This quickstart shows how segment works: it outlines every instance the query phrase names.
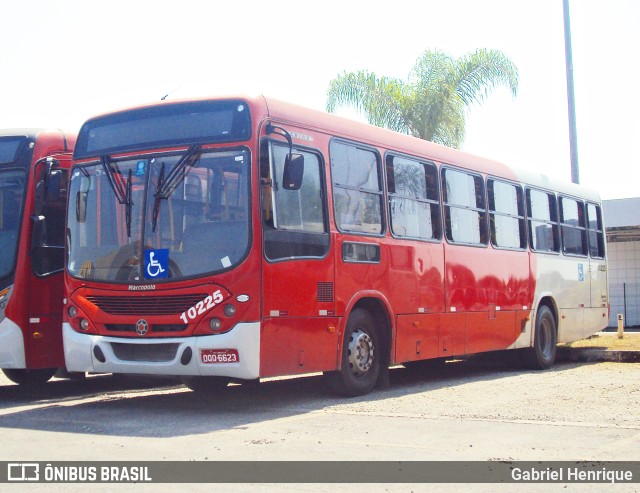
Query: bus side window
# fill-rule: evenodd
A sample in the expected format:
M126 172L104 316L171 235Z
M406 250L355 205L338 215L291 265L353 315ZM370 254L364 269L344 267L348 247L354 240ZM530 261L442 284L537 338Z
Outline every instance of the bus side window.
M443 192L443 201L445 216L445 228L447 240L453 243L459 243L471 245L487 245L486 218L486 210L484 196L484 182L481 176L453 169L443 168L442 172Z
M319 155L309 152L295 151L304 156L304 172L300 188L293 189L283 186L284 166L289 150L288 146L269 142L263 149L261 160L261 177L263 188L263 220L265 236L265 255L271 260L285 259L297 257L323 257L328 252L329 238L326 217L326 209L324 181ZM268 161L264 161L266 154Z
M437 171L436 166L432 163L425 163L410 159L390 155L386 157L387 185L389 193L389 202L391 229L395 236L434 240L439 240L441 236L440 211L438 194Z
M589 249L591 257L596 258L604 258L605 254L604 241L604 230L602 222L601 208L597 205L593 204L587 204L587 218L589 242Z
M523 194L520 186L496 180L491 179L487 182L490 217L490 229L491 241L494 246L499 248L520 249L526 248L526 241Z
M532 189L527 189L526 195L527 201L527 210L529 226L529 241L532 250L540 252L557 253L560 251L558 221L557 215L556 198L554 194Z
M580 201L564 197L560 197L560 207L561 233L563 245L563 253L571 255L587 256L587 244L586 223L584 211L584 204Z
M384 230L382 219L382 183L380 179L381 174L377 154L370 150L338 142L332 142L330 147L334 203L336 225L341 231L368 234L382 234Z
M47 191L41 196L42 201L39 205L40 210L37 216L43 218L38 231L37 222L33 222L31 259L34 273L39 276L43 276L60 271L64 268L64 259L65 229L64 225L68 183L68 170L64 169L52 170L48 178ZM39 186L45 186L43 181Z

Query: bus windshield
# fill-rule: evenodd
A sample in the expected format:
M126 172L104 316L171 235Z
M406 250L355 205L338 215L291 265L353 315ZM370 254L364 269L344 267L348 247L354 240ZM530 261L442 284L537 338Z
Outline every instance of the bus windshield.
M10 170L0 171L0 253L0 278L6 277L12 273L14 268L20 227L20 219L22 215L23 200L27 178L25 172L21 170L12 169Z
M223 150L202 150L192 147L187 152L149 155L121 160L110 160L103 156L101 161L77 167L72 172L70 188L68 218L68 270L74 276L89 280L132 284L184 279L225 271L238 264L247 253L249 244L249 196L250 152L245 149Z

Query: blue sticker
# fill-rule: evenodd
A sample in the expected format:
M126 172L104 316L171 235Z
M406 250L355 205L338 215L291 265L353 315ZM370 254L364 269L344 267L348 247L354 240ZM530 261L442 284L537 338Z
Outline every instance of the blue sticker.
M143 176L145 175L146 167L146 160L142 160L137 162L136 170L135 174L137 175L135 176Z
M147 279L151 279L168 278L169 270L168 263L169 265L169 249L144 250L144 277Z
M581 283L582 282L585 280L584 273L584 264L580 263L578 265L578 279Z

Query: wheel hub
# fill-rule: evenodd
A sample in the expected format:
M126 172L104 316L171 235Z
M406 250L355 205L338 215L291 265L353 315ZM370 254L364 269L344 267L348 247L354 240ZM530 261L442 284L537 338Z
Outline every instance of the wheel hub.
M348 346L349 356L348 360L350 368L353 374L357 376L361 376L371 369L374 357L374 348L372 339L367 333L358 329L352 333L350 341Z

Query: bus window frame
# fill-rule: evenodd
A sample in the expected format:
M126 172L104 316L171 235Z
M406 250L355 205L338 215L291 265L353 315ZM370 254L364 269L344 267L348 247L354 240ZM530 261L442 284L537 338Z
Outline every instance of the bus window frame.
M308 146L294 145L292 149L316 156L318 160L320 188L320 197L322 204L324 233L317 233L297 230L279 229L274 224L268 225L265 216L265 200L272 201L272 215L277 214L273 204L275 200L273 188L272 145L288 147L287 143L281 140L268 137L262 137L259 143L259 156L257 160L258 176L260 183L260 226L262 230L262 254L267 263L276 263L299 260L322 260L327 258L331 251L331 237L330 210L328 202L326 160L320 149ZM280 231L291 236L310 235L327 238L325 251L322 256L292 256L276 258L271 258L267 255L266 244L267 230L274 231ZM263 181L262 171L263 159L265 159L270 178L268 183ZM272 187L268 197L265 191L266 186Z
M381 238L385 237L389 228L385 203L388 199L386 187L383 162L381 153L377 147L360 142L337 137L332 137L329 143L329 157L328 161L329 167L329 176L331 188L331 196L333 219L337 231L344 235L351 235ZM332 155L332 147L335 143L353 147L366 151L371 152L375 155L378 174L378 182L379 192L369 191L364 192L379 196L380 200L380 219L381 231L378 233L369 233L360 231L346 230L341 228L337 219L335 193L335 183L333 178ZM342 189L355 190L354 188L338 185ZM359 193L363 190L357 190Z
M585 203L586 220L588 253L590 258L601 260L606 259L606 232L603 219L601 203L600 204L586 200ZM597 236L601 234L603 243L602 248L603 256L595 256L591 254L591 247L590 232L595 232ZM590 223L589 218L589 205L595 206L597 213L597 220L601 229L591 229L589 226Z
M201 154L223 152L246 152L251 162L247 169L246 183L247 191L247 214L246 225L248 234L246 247L238 261L231 266L213 271L202 272L188 276L183 276L176 280L175 278L155 279L153 284L169 284L218 275L232 270L244 262L250 256L253 246L254 237L253 212L253 192L252 188L254 168L253 162L255 154L250 146L241 143L237 145L215 144L202 145ZM154 158L179 156L185 152L172 149L145 149L131 153L127 152L114 154L117 157L109 156L109 163L120 163L140 159L148 160ZM111 284L118 285L133 284L129 282L81 277L76 272L71 270L69 266L70 257L68 250L65 254L65 274L76 280L81 280L98 284ZM73 173L81 168L92 167L100 167L100 159L87 159L73 164L69 171L68 195L71 193L71 185ZM141 227L146 230L146 226L149 203L147 195L151 189L148 176L149 172L149 168L145 172L145 203ZM76 199L69 196L66 211L69 212L71 205ZM111 189L110 192L113 196L109 199L118 200ZM141 235L144 239L146 231ZM67 217L67 227L70 222ZM143 284L147 281L138 283Z
M387 150L384 154L383 158L384 186L386 197L387 218L388 222L387 228L393 238L397 239L418 241L437 244L441 243L444 236L443 217L443 207L440 178L440 169L437 162L426 158L422 158L392 150ZM412 161L422 165L433 166L435 171L436 185L436 192L437 196L435 200L429 199L418 199L406 197L408 199L415 202L425 203L437 206L438 228L438 235L434 238L427 238L404 235L400 235L394 232L391 210L391 199L394 197L402 197L389 191L389 178L387 170L387 159L395 157Z
M560 222L558 200L558 195L553 191L530 185L525 184L524 190L525 210L525 216L527 224L527 241L530 251L539 254L556 255L558 256L562 254L562 244L560 228ZM530 223L531 221L541 222L557 226L557 235L556 237L558 248L557 250L540 250L535 248L533 242L533 232ZM546 194L548 196L552 196L554 200L554 209L557 221L544 221L539 218L535 218L529 211L530 199L529 191L534 191Z
M40 278L43 278L63 272L66 266L66 242L64 233L61 245L51 245L48 241L51 237L50 230L46 225L51 223L50 216L47 212L51 212L52 201L48 198L48 200L40 199L35 191L35 188L42 182L44 187L44 173L49 173L56 170L61 172L61 182L64 181L66 185L66 194L61 194L65 189L61 188L57 191L59 204L62 208L63 214L66 214L70 178L71 180L70 168L66 167L58 167L48 171L46 169L38 170L39 166L45 166L44 161L34 167L34 212L31 218L31 237L32 245L30 246L31 268L34 275ZM47 252L53 252L55 251L61 251L61 262L60 267L53 270L46 270L41 272L38 268L38 260L47 257ZM33 245L35 231L38 220L42 220L45 234L45 243L41 244ZM45 193L45 196L49 193L48 189ZM41 204L38 204L38 200L42 200ZM39 205L41 210L37 210Z
M486 180L484 176L480 173L456 166L443 163L440 168L439 178L440 196L442 219L442 233L446 243L452 245L465 246L477 248L489 248L490 240L490 234L488 220L488 205ZM447 170L462 173L473 177L480 178L483 188L483 192L482 196L484 204L484 209L451 204L445 200L444 185L445 175ZM448 238L447 231L447 209L452 207L477 212L484 211L484 217L479 224L481 228L484 228L484 242L477 243L473 243L457 241ZM479 234L482 241L483 230L480 229Z
M489 223L488 235L490 244L493 248L498 250L515 251L528 251L530 247L529 243L526 195L526 186L521 183L495 176L490 175L485 179L486 199L487 212ZM489 181L498 182L513 186L520 191L520 201L519 205L522 206L523 216L515 216L503 213L497 213L490 208L489 193ZM524 237L519 239L525 244L521 247L507 247L494 244L491 225L491 215L497 214L504 217L514 218L523 221L524 225L523 231Z
M584 200L570 195L559 193L557 196L558 218L559 231L561 240L561 248L562 254L569 257L582 258L589 258L590 254L589 249L588 231L586 205L586 201ZM565 249L565 237L563 228L568 228L574 230L581 231L584 236L584 240L583 244L585 253L581 254L567 252ZM582 205L582 218L585 226L574 226L564 222L564 210L562 204L563 199L574 201L578 206L578 214L580 214L580 205Z

